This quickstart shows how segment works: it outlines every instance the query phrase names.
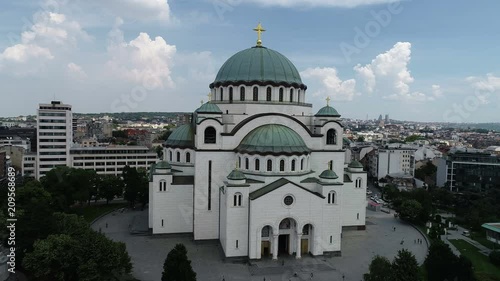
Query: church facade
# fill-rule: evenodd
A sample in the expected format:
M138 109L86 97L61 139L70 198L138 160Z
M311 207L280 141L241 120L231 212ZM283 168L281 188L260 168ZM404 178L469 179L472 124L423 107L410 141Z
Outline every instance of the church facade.
M338 112L328 104L313 115L312 105L306 103L307 89L293 63L280 53L262 46L260 38L256 46L239 52L227 60L210 86L209 101L201 105L192 115L191 123L176 128L164 145L164 160L151 167L149 190L149 226L153 234L192 233L195 240L219 240L226 257L247 257L251 259L270 257L277 260L279 255L294 255L298 258L305 254L319 255L341 252L341 236L343 229L364 229L365 223L367 175L359 161L346 163L343 142L343 126Z

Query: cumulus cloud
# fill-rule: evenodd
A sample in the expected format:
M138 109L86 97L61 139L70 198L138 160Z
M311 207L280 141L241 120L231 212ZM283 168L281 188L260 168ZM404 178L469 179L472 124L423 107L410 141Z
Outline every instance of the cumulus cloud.
M64 14L41 11L34 14L33 19L33 24L25 31L21 33L20 42L8 47L0 52L0 67L8 65L11 72L16 74L33 73L42 66L44 62L54 59L59 50L74 48L80 39L87 40L91 38L81 27L79 23L75 21L69 21Z
M395 100L418 101L432 100L434 97L425 94L417 91L411 91L410 86L414 81L408 66L411 59L411 44L408 42L397 42L391 49L384 53L378 55L372 60L370 64L363 66L359 64L353 68L356 73L359 80L363 82L364 90L368 93L372 93L376 92L382 94L384 99ZM438 89L433 87L433 91L439 95L440 89L438 85Z
M141 32L138 37L128 42L124 42L123 33L120 29L122 22L119 18L116 24L110 34L110 43L108 47L108 52L111 58L106 65L117 75L132 82L141 84L147 89L154 89L166 87L174 87L174 83L171 77L171 70L173 63L173 58L176 53L176 46L170 45L159 35L152 40L148 33Z
M496 77L496 76L490 73L483 77L477 77L475 76L467 77L466 80L468 82L476 89L482 91L495 92L500 90L500 77Z
M352 100L356 93L355 89L356 87L356 81L353 79L342 81L338 76L337 70L334 68L309 68L301 72L301 76L304 78L310 79L320 84L315 90L312 86L314 96L319 96L325 98L329 96L335 101L348 101Z
M360 6L381 4L388 3L398 2L401 0L275 0L271 1L265 0L240 0L241 2L252 3L256 3L265 6L271 6L294 7L337 7L352 8Z
M67 74L71 77L78 80L82 80L87 78L87 74L85 72L82 68L82 67L72 62L67 65Z

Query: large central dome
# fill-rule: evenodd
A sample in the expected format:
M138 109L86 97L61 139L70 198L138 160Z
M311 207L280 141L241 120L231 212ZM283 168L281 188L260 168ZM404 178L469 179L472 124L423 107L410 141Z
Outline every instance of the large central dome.
M216 78L210 87L217 87L221 85L238 84L270 84L299 87L304 88L300 75L296 68L291 61L279 52L261 46L257 46L238 52L226 61L219 71Z
M286 154L294 154L299 155L304 154L308 154L310 150L300 135L288 127L277 124L269 124L258 127L247 134L236 149L239 153L260 154L273 154L277 155Z

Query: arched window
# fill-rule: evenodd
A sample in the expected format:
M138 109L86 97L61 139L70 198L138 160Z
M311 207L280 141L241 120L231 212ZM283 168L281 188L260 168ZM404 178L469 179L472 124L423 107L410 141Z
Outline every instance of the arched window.
M223 100L224 94L224 90L221 86L220 91L221 102Z
M331 129L327 131L327 145L333 145L337 144L337 136L336 131L335 129Z
M245 87L241 87L240 90L240 101L245 101Z
M361 188L362 186L362 180L361 178L357 178L355 182L355 187L357 188Z
M268 159L270 160L267 160L267 171L269 171L269 172L273 170L272 168L273 164L272 165L272 160Z
M336 195L334 191L330 191L328 195L328 204L334 204L336 203L335 199L336 201L335 195Z
M301 170L304 170L304 159L301 159Z
M291 171L295 171L296 162L295 158L293 161L292 159L291 166Z
M281 160L280 163L280 170L281 172L285 171L285 160Z
M260 170L260 160L259 159L255 159L255 170L258 171Z
M329 170L333 170L333 161L329 161L328 164L328 168Z
M230 97L233 97L233 87L230 87L229 89L229 93Z
M267 101L271 101L272 99L272 91L271 87L268 87L267 90L266 99Z
M253 101L258 101L258 96L259 92L258 87L254 87L253 90Z
M169 151L169 158L171 162L173 158L172 154L172 151Z
M187 152L186 155L186 163L190 163L191 162L190 159L191 161L190 156L190 152Z
M245 158L245 169L247 169L248 171L249 167L249 159L247 158Z
M310 231L310 224L307 224L303 226L302 233L304 235L309 235Z
M285 89L281 88L279 90L279 102L283 102L284 96L284 90Z
M215 144L216 142L216 132L215 128L211 127L207 127L205 130L204 137L204 143L207 144Z
M293 102L294 91L293 87L291 90L290 88L290 102Z
M238 207L238 206L242 206L242 194L240 193L235 193L233 199L233 206Z
M177 162L178 162L182 161L180 160L181 156L180 158L180 152L177 152L176 156Z
M232 103L233 101L233 94L230 90L229 97L229 102Z
M266 226L262 229L261 233L261 237L269 237L270 235L270 226Z
M298 93L298 95L297 102L301 103L300 102L301 98L300 100L301 95L301 91L299 88Z
M161 180L159 183L159 189L160 193L162 191L166 191L166 184L167 184L165 180Z
M242 167L241 166L241 157L238 157L238 168Z

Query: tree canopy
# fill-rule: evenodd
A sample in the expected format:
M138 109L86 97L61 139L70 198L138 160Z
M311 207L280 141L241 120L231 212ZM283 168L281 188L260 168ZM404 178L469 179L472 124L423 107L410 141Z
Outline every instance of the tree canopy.
M191 261L187 258L187 251L186 247L182 244L177 244L168 254L166 259L164 263L162 277L161 281L196 281L196 274L193 270L191 265Z

